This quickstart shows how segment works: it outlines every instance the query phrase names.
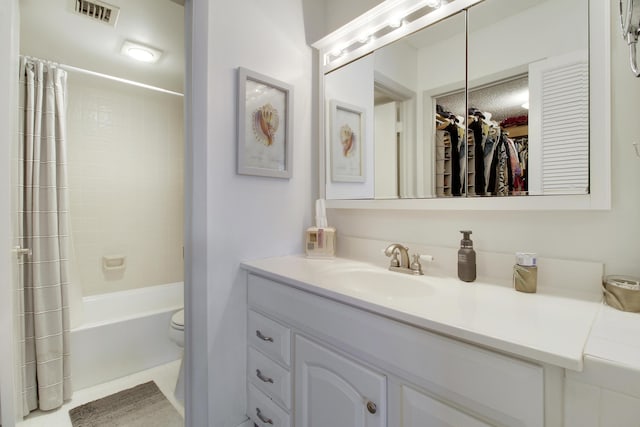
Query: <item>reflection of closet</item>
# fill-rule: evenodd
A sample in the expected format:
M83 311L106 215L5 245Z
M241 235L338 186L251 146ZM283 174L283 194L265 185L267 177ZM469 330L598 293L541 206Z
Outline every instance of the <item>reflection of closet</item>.
M520 116L508 119L499 124L483 118L470 116L468 119L469 123L469 152L468 167L470 172L475 170L476 175L468 174L469 184L476 184L472 187L467 187L470 195L487 196L527 195L528 149L528 135L527 116ZM513 121L517 121L517 125L512 125ZM477 142L476 138L481 138Z
M467 163L466 168L460 168L463 172L462 176L465 177L465 170L466 172L466 180L463 180L462 184L466 191L467 195L472 196L476 194L475 186L476 178L475 155L475 138L470 131L467 137L467 144L466 148L467 156ZM464 156L461 160L464 164Z
M518 117L519 123L502 127L497 122L474 116L468 116L469 130L465 139L465 127L459 124L456 119L436 114L435 174L435 196L440 197L465 196L491 196L524 195L528 194L528 129L526 116ZM496 153L496 147L500 147L500 153ZM456 146L453 141L460 141ZM450 132L454 132L453 138Z
M459 196L468 192L473 195L473 184L469 188L468 182L474 183L465 178L465 175L474 174L474 169L465 167L465 155L468 143L464 143L465 127L459 123L458 118L447 112L448 117L438 114L436 116L435 172L435 191L436 197L444 197Z
M462 168L460 146L465 133L464 126L461 125L456 117L450 113L446 115L436 114L435 183L435 193L437 197L443 197L460 196L461 192L461 172Z
M436 130L436 137L435 169L436 195L438 197L447 197L452 195L451 190L451 175L452 171L451 148L451 138L449 132L445 130Z

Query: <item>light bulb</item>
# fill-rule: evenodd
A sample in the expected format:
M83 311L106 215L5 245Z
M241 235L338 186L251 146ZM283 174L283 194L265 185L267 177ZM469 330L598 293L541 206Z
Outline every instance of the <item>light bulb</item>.
M403 18L399 17L397 17L391 19L388 24L389 26L390 27L395 29L401 27L404 23Z
M365 44L369 42L371 38L371 35L367 33L364 33L360 35L357 40L360 43Z
M344 52L343 48L341 47L339 47L334 49L330 52L332 56L337 57L342 56Z
M148 50L138 47L131 47L127 49L127 55L137 60L144 62L151 62L155 59L153 53Z
M129 57L142 62L152 63L157 62L162 55L162 51L152 47L143 45L138 43L127 40L125 40L123 44L121 49L121 53Z

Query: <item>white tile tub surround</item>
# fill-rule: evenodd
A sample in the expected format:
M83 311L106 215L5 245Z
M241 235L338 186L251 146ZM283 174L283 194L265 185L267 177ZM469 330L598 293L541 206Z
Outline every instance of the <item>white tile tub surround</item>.
M183 225L184 149L183 98L77 73L69 73L68 138L71 223L78 275L85 296L174 282L183 280ZM103 256L126 255L126 268L122 270L103 270Z
M72 381L74 390L82 389L178 359L182 356L182 351L169 338L168 333L171 316L175 311L183 307L183 282L173 283L83 298L85 321L82 326L72 329L71 334L71 361Z

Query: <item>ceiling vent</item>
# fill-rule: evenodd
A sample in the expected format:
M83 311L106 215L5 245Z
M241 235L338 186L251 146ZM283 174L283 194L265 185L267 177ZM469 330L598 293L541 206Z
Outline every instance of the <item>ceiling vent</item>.
M75 12L79 14L100 22L115 26L120 11L119 7L97 0L75 0Z

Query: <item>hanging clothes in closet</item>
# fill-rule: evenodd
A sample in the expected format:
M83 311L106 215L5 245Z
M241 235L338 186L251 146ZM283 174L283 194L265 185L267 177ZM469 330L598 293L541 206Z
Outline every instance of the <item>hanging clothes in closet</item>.
M483 127L480 118L477 118L469 124L469 128L472 132L474 139L474 159L473 159L475 166L475 191L476 195L484 195L486 186L485 181L485 175L484 168L485 170L483 141Z
M448 126L444 129L449 133L451 141L451 157L452 161L451 163L452 167L451 174L451 191L453 196L461 196L460 189L461 185L460 174L460 165L458 161L455 160L459 158L459 140L458 127L453 119Z
M507 142L509 146L509 157L513 178L512 177L513 185L509 193L513 195L520 194L524 189L524 182L522 178L522 171L518 151L515 144L513 140L507 137Z
M491 171L491 166L496 146L500 138L500 128L496 126L488 129L486 138L483 144L483 155L485 175L485 194L489 195L493 194L489 186L489 183Z
M513 177L511 155L508 139L505 133L501 133L500 138L495 146L490 169L490 175L487 190L491 195L500 196L509 196L513 188Z
M523 182L523 192L528 193L528 137L521 137L514 140L520 162L521 171L522 171L521 175Z

